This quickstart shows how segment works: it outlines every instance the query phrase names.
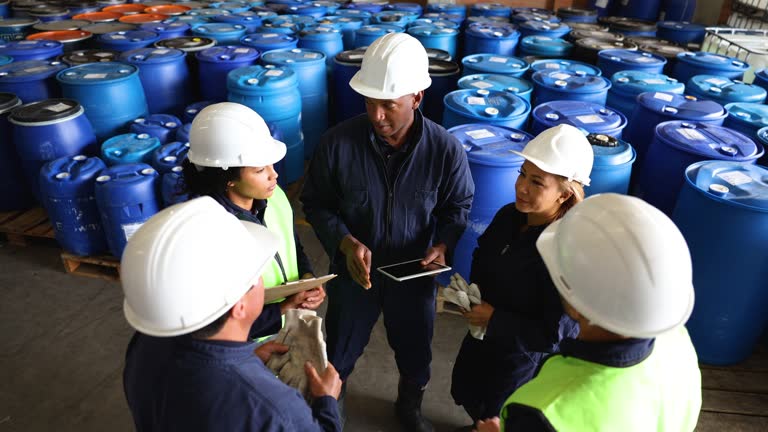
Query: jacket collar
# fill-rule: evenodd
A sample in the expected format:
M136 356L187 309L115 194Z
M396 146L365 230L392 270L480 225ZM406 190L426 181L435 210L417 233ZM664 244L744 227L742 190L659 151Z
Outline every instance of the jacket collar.
M569 338L563 340L560 345L561 355L568 357L573 357L611 367L628 367L636 365L646 359L652 352L654 345L655 339L638 339L634 338L620 341L608 342L590 342Z

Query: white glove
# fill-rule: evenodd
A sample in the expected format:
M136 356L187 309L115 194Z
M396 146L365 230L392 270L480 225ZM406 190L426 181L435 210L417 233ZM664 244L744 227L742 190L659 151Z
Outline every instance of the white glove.
M322 325L322 318L318 317L315 311L303 309L291 309L286 312L285 326L279 332L275 341L289 346L289 352L279 355L273 353L266 365L277 374L278 378L286 384L297 389L310 402L310 395L306 373L304 367L305 363L309 361L314 365L319 374L323 374L327 366L326 348L321 329Z
M443 292L447 300L458 305L467 311L471 310L471 304L481 304L481 294L479 288L475 283L467 284L466 280L458 273L454 273L451 277L449 286L445 288ZM483 340L487 328L473 325L468 325L470 334L475 338L479 340ZM463 303L465 297L467 302Z

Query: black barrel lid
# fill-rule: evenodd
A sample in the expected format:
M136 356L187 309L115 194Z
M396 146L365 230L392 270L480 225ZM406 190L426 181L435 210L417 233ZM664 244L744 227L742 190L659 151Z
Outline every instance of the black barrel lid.
M99 7L97 1L91 1L85 0L81 1L75 0L71 0L63 2L65 7L82 9Z
M62 55L58 57L58 60L63 62L70 66L89 63L107 62L116 61L120 54L118 51L105 49L90 49L88 50L77 50Z
M679 53L686 52L690 51L686 48L678 45L662 45L649 44L645 45L639 45L640 50L655 54L663 57L668 59L672 59L676 58Z
M69 13L69 10L63 7L51 6L41 7L32 9L27 12L32 16L51 16L64 15Z
M74 99L48 99L23 105L12 112L11 116L11 120L22 123L37 123L51 121L69 117L78 113L81 109L80 104Z
M448 61L452 60L451 54L446 51L438 49L432 48L426 48L427 53L429 59L436 59L441 60Z
M604 25L593 23L569 22L568 21L568 26L573 30L587 30L605 32L609 30L607 25Z
M171 38L158 41L155 45L156 47L169 48L173 48L188 52L193 52L202 50L214 46L216 42L214 39L205 37L193 36L182 36L184 37Z
M23 18L18 18L4 19L0 20L0 27L30 27L40 23L38 19L30 17L21 17Z
M592 145L604 147L615 147L619 146L619 141L614 137L608 135L596 133L591 133L587 135L588 142Z
M12 8L15 10L27 10L35 8L48 6L45 2L33 0L21 0L12 2Z
M21 100L15 95L11 93L0 93L0 114L3 114L21 104Z
M122 31L131 31L136 29L138 27L136 25L128 23L116 22L97 22L91 24L87 26L82 27L81 30L87 31L95 35L99 35L113 32Z
M583 30L573 30L568 34L568 39L574 41L587 38L592 39L597 39L606 40L612 42L616 42L621 41L625 39L624 35L617 33L605 31Z
M335 60L340 63L343 63L360 65L366 50L366 48L356 48L356 49L344 51L341 52L336 55Z
M663 39L652 37L632 36L627 38L627 40L640 46L651 45L678 45L677 43Z
M624 49L635 50L639 47L635 44L627 41L618 41L614 42L609 40L589 38L575 40L575 43L578 47L595 51L599 51L605 49Z
M433 58L430 58L429 61L428 71L430 75L450 75L458 73L460 69L460 67L458 63L451 61L442 60Z
M609 24L609 28L614 31L656 31L656 23L651 21L640 20L632 19L624 19L615 21Z
M69 19L67 20L63 20L44 22L34 25L34 29L41 32L56 31L79 30L83 27L92 24L88 21L84 20L75 20Z
M559 16L563 15L570 16L597 16L597 11L593 9L585 9L570 7L562 7L557 9L557 15Z

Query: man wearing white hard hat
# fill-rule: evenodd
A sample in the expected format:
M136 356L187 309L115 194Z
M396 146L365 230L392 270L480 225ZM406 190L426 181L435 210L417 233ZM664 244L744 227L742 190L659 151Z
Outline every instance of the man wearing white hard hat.
M474 190L465 152L460 143L443 128L423 116L418 108L430 81L426 50L416 39L404 33L393 33L380 37L367 48L360 70L350 81L350 86L365 98L366 113L339 124L324 135L314 154L301 198L306 216L331 260L331 271L340 275L328 284L329 302L326 318L328 358L338 367L341 377L346 381L368 342L372 329L382 311L389 344L394 351L400 377L395 411L405 431L432 431L432 425L420 414L424 390L430 378L431 346L435 314L435 284L431 278L425 277L399 282L388 279L374 269L380 266L418 259L425 265L431 262L445 263L466 226Z
M691 313L694 301L690 252L682 235L670 219L657 209L637 198L615 194L601 194L587 199L572 209L563 219L552 224L539 237L537 245L568 314L580 324L578 338L563 340L560 354L548 358L536 377L509 397L501 411L501 418L478 422L478 431L560 431L629 432L638 431L681 432L694 431L701 406L701 378L695 351L684 325Z
M254 323L262 312L264 301L264 286L260 275L278 249L279 238L260 225L236 219L210 197L202 197L167 208L150 219L131 238L121 259L121 280L125 296L124 311L126 319L136 331L128 347L123 379L126 397L138 431L340 431L336 398L341 390L341 381L331 363L320 373L309 363L305 367L313 400L311 408L296 390L280 382L264 364L274 352L283 353L289 348L271 341L257 348L250 335Z

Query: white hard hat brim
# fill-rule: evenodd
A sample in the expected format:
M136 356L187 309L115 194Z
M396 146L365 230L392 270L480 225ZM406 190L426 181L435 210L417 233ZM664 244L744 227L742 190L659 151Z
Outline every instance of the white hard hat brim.
M522 152L514 150L511 150L512 153L517 155L529 161L545 172L555 175L557 175L568 178L570 180L574 180L579 182L584 186L590 186L590 178L585 179L574 177L572 173L562 173L555 169L549 164L542 160L525 154Z
M366 85L361 78L361 73L359 70L349 82L350 87L356 92L365 97L373 99L386 100L396 99L409 94L413 94L425 90L431 86L431 78L427 78L423 83L412 90L396 93L382 91L373 87Z

